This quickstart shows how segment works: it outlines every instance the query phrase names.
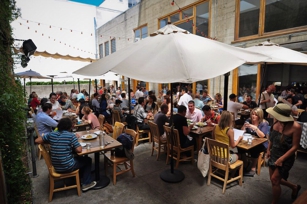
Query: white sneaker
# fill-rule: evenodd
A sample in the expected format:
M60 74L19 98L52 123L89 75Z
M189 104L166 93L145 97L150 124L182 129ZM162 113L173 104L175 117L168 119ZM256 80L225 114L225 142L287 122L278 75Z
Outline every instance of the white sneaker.
M92 182L86 185L82 185L82 191L86 191L96 186L96 181L92 181Z

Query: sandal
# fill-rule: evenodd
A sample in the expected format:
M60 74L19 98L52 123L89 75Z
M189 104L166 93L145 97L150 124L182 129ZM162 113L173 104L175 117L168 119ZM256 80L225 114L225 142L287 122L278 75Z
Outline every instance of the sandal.
M297 189L295 194L292 193L291 197L292 199L296 199L301 188L301 186L299 185L297 185Z

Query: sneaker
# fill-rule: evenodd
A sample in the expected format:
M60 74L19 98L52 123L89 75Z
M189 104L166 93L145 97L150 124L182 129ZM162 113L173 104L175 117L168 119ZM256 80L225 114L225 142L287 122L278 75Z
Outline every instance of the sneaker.
M92 181L91 183L84 185L82 185L82 191L86 191L96 186L96 181Z
M254 177L254 176L256 172L251 170L251 171L244 173L244 176L250 177Z

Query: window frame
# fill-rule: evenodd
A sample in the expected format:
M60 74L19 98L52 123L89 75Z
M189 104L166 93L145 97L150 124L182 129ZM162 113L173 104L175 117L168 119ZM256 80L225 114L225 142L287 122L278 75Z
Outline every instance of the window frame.
M259 17L258 34L243 37L239 37L239 33L240 15L240 0L236 0L235 4L235 34L233 43L240 42L257 39L265 38L283 35L286 34L290 34L296 32L300 32L307 31L307 25L291 28L275 31L268 32L264 33L265 15L266 0L260 0Z
M140 37L139 37L141 41L143 39L142 34L142 28L147 27L147 36L146 37L150 36L149 35L148 32L148 28L147 24L147 23L140 26L138 26L138 27L133 29L134 35L134 42L136 42L135 39L136 41L135 33L138 29L140 33Z
M111 39L111 47L110 45L111 49L111 54L115 52L116 52L116 38L112 38L114 39ZM114 50L111 48L113 48L112 43L113 41L115 43Z
M104 43L100 43L102 44L99 44L98 48L99 52L99 59L100 59L104 57L103 55L104 51ZM101 50L100 48L101 45ZM101 51L102 51L102 52L101 53Z
M104 43L104 47L105 55L106 56L110 55L110 42L109 41L105 41ZM105 48L107 47L106 44L108 44L108 50ZM107 53L107 51L108 51L108 52Z

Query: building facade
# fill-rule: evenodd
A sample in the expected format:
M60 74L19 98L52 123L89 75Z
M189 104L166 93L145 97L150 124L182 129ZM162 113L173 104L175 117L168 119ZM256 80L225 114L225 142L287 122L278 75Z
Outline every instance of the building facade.
M269 39L273 42L289 48L301 51L306 51L307 47L307 0L301 0L192 0L142 0L141 2L97 29L97 39L99 50L100 58L104 57L123 48L128 45L144 38L165 25L169 22L177 26L187 30L196 35L213 38L221 42L244 48L258 44ZM306 78L305 74L300 74L307 66L273 65L268 66L266 73L262 78L262 72L261 65L244 65L233 70L229 78L229 85L228 94L233 93L241 95L250 94L256 98L260 91L261 87L261 80L264 80L263 86L267 83L275 83L282 86L287 86L290 84L303 84ZM224 84L224 76L219 76L215 78L192 84L193 91L199 90L198 86L208 89L210 94L221 93L223 96ZM146 83L148 89L160 90L163 85ZM139 82L135 81L133 87ZM124 79L121 85L124 85Z

